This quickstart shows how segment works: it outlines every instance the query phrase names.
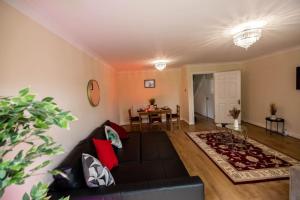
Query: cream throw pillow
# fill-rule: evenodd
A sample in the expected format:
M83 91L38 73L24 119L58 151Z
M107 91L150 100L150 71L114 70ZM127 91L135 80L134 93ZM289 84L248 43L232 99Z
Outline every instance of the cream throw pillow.
M107 140L109 140L113 143L111 144L115 146L118 148L122 148L122 144L118 134L117 133L114 129L109 126L105 126L105 132Z

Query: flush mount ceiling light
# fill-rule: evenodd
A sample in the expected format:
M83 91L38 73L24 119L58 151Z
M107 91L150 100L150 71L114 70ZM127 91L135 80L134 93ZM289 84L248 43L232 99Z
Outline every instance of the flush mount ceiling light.
M246 50L252 45L259 40L262 35L262 29L266 24L266 22L261 20L257 21L252 21L239 25L232 29L231 33L233 36L233 41L235 45L246 49Z
M152 63L154 63L154 67L158 70L161 71L165 69L168 62L169 61L163 60L157 60Z

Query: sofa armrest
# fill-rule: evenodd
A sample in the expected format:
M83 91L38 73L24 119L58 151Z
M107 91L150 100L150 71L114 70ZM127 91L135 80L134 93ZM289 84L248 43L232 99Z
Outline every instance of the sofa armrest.
M70 199L75 200L87 200L85 199L94 200L136 200L140 199L145 200L151 200L155 199L160 200L170 199L175 200L204 200L204 187L203 183L199 177L184 177L182 178L171 179L152 181L140 183L125 184L115 185L116 186L101 189L97 188L90 188L60 192L55 193L55 192L49 193L53 197L50 199L57 199L62 196L66 196L70 195Z
M288 199L293 200L299 200L300 198L300 190L299 192L300 184L300 165L298 165L290 167L290 198Z

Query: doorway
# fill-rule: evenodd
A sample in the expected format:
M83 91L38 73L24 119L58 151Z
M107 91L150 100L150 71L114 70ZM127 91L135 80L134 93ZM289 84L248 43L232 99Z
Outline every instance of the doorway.
M214 88L215 98L215 123L233 123L233 118L229 115L229 111L233 109L234 108L241 110L241 71L236 70L238 71L234 71L220 72L214 73ZM241 114L240 114L238 119L240 124L241 120Z
M214 119L215 117L215 110L214 89L214 76L213 72L208 74L194 74L193 77L193 88L194 108L194 114L195 122L196 122L202 117L203 119L203 116L207 118Z

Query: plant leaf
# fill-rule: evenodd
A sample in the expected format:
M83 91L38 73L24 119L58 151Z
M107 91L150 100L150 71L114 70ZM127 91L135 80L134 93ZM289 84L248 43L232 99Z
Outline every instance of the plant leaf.
M31 191L30 193L30 197L31 195L32 199L37 200L43 199L47 196L48 186L47 184L44 184L40 182L38 184L33 186Z
M45 98L41 100L44 102L50 102L55 98L49 97L45 97Z
M0 199L2 197L4 193L4 189L1 188L0 191Z
M31 172L32 170L32 172L40 169L43 168L51 163L51 161L49 160L44 161L42 164L41 164L37 166L30 170Z
M2 180L6 175L6 171L1 169L0 170L0 179Z
M19 94L22 96L24 96L28 94L29 92L29 88L25 88L21 90L20 89Z
M30 198L28 194L29 193L25 193L22 198L22 200L30 200Z
M65 111L59 108L57 104L54 102L52 97L46 97L41 101L35 100L35 94L31 93L30 88L25 88L20 90L18 95L11 97L0 97L0 182L0 199L6 188L14 184L24 184L26 178L30 176L32 171L38 170L46 166L50 163L50 159L45 161L36 166L31 166L36 158L47 156L55 155L63 152L62 147L55 142L52 138L45 133L53 126L64 128L68 128L70 122L76 119L69 111ZM23 195L23 200L45 200L50 198L47 195L48 185L40 183L32 187L31 191ZM27 145L26 151L15 146L26 143ZM15 156L4 156L10 152L16 152ZM65 175L59 172L53 172L53 174L59 174L64 177Z
M59 175L66 179L69 179L69 177L64 173L59 170L50 170L52 171L47 171L54 176Z

